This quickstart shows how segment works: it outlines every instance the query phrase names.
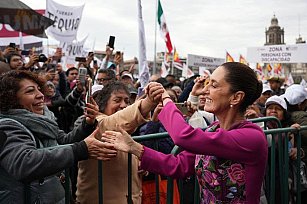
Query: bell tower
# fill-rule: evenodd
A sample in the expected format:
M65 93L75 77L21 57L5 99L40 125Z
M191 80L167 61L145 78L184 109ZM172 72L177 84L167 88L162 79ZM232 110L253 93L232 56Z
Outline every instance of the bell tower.
M284 29L279 26L278 24L278 20L274 14L273 18L271 20L271 24L269 28L265 30L266 39L266 43L263 45L270 45L285 44L284 41Z

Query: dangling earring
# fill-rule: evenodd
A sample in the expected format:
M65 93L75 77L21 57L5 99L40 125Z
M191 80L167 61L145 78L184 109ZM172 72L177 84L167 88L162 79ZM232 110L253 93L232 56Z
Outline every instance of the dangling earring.
M234 105L230 104L230 108L234 107L232 106Z

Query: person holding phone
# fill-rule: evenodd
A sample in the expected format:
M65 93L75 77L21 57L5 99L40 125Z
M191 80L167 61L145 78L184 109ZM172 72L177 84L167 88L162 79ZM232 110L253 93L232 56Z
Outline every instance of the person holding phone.
M13 70L0 75L0 127L1 137L6 134L6 141L1 144L0 153L1 160L0 165L0 203L65 203L65 192L59 177L63 170L70 167L74 162L90 158L94 159L109 160L115 157L117 153L111 146L95 139L98 129L95 130L97 124L96 117L98 112L96 106L88 104L88 110L82 123L71 132L67 134L60 129L56 123L53 114L44 106L44 96L41 91L45 83L38 75L28 71L17 71Z
M183 116L173 103L166 91L162 95L161 103L163 108L159 115L159 119L166 129L176 145L180 146L184 151L180 153L176 156L163 154L143 146L132 139L124 130L119 127L120 132L112 131L106 131L101 140L114 144L116 149L136 155L140 160L141 164L140 168L152 172L176 178L184 178L192 175L196 172L200 189L200 203L240 203L259 204L261 188L262 182L264 178L267 161L268 151L268 146L267 141L262 129L257 125L245 119L244 114L246 108L254 102L261 95L262 89L262 83L258 81L256 75L250 67L241 63L233 62L227 62L216 68L210 77L209 82L204 86L206 78L200 77L196 78L195 83L195 88L192 95L197 96L204 93L206 99L205 110L215 114L218 120L212 124L205 130L198 128L194 128L186 123ZM149 86L149 90L155 86Z
M13 53L18 53L18 49L17 51L15 44L14 46L10 44L11 45L6 46L6 47L3 51L3 55L5 59L8 55L9 55Z
M105 54L106 54L105 57L104 57L100 67L100 69L107 69L108 63L111 58L113 51L113 49L107 45L106 47Z
M17 70L22 69L24 64L22 58L22 56L15 52L10 54L6 57L6 60L12 70Z
M105 69L109 68L108 66L109 62L111 59L113 52L114 48L115 38L114 36L110 36L109 39L109 41L107 45L106 46L105 54L106 54L101 64L100 69Z

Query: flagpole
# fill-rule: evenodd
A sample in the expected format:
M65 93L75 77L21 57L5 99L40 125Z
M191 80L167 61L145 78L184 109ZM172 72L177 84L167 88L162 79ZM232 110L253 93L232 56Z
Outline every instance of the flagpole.
M171 53L172 57L172 59L171 64L172 62L171 67L171 74L174 75L174 53Z
M19 48L22 50L24 50L24 46L23 41L22 32L19 32L19 42L20 40L19 44Z
M47 55L49 58L49 38L47 38Z
M95 36L92 47L92 52L96 51L95 50L96 37Z
M156 74L156 41L157 33L156 35L157 31L157 14L158 16L157 12L158 13L157 11L158 7L157 9L158 0L156 0L155 3L156 4L155 7L156 7L155 10L155 32L154 47L154 55L153 70L153 74Z

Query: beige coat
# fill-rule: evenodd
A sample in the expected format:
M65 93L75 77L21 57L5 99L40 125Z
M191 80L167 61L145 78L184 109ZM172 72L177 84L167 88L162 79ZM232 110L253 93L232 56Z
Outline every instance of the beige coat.
M123 152L118 152L117 157L110 161L102 162L103 186L103 204L123 204L127 203L128 189L128 154ZM89 203L92 204L98 203L98 160L87 160L85 161L80 161L78 165L79 167L77 185L77 201L83 204ZM138 126L146 122L139 110L140 105L140 101L136 101L135 103L120 111L110 116L102 115L96 118L100 121L99 125L102 132L106 130L115 130L116 124L120 125L129 133L134 132ZM134 156L132 156L132 196L134 204L141 204L142 188L142 182L141 177L138 173L139 160Z

